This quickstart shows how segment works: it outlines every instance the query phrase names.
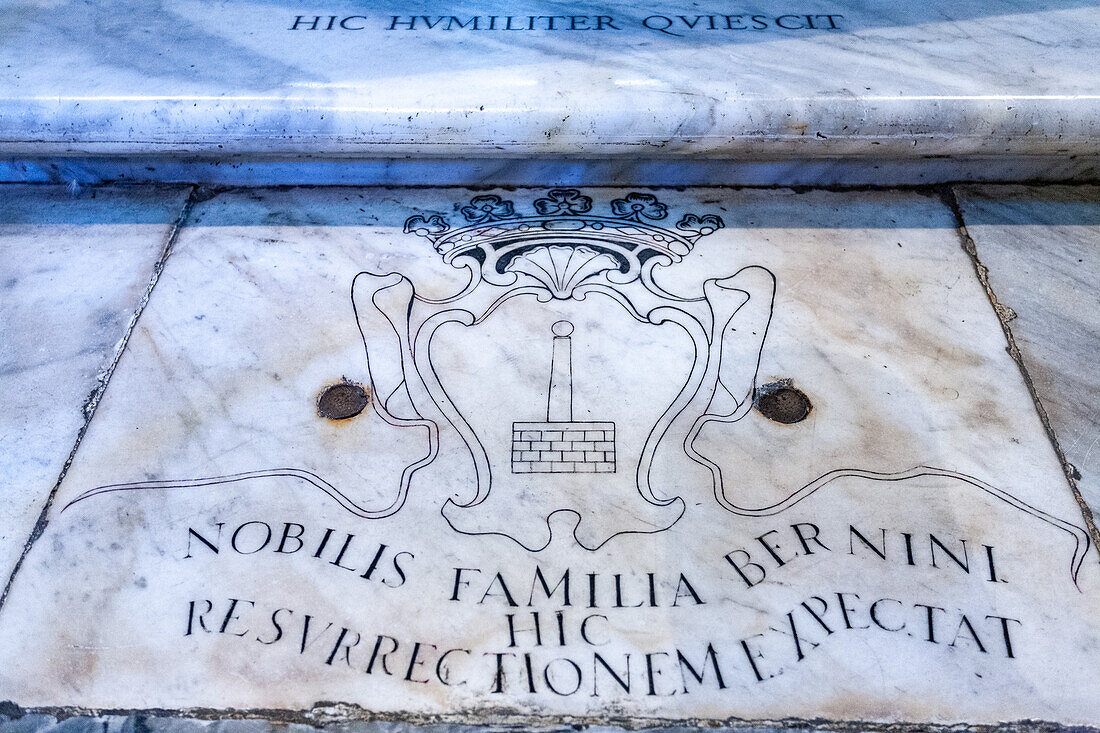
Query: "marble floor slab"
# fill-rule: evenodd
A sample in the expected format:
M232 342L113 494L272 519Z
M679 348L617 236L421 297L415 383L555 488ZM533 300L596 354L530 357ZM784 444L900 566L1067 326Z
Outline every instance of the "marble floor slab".
M1100 583L1096 550L948 206L937 196L918 193L697 189L287 189L227 191L195 204L58 494L46 532L33 547L0 614L0 691L22 707L297 710L327 705L361 717L400 715L449 720L642 723L787 718L932 723L1044 720L1080 725L1100 720Z
M980 260L988 269L989 283L999 303L1006 308L1009 327L1065 456L1075 469L1080 490L1095 512L1100 508L1100 380L1096 368L1097 336L1100 326L1100 187L1090 186L971 186L958 189L959 204Z
M59 186L7 186L0 187L0 456L0 583L5 584L85 423L87 402L97 390L144 296L171 229L182 212L189 187L101 187L81 193Z

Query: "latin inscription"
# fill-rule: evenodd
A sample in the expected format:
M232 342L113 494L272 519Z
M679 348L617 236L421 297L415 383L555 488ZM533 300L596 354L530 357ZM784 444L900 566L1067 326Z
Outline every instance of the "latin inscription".
M476 648L458 638L411 636L400 628L374 626L369 619L327 618L302 605L273 605L257 595L191 597L181 611L181 635L247 645L264 654L283 653L310 659L319 665L401 683L444 687L471 686L488 695L611 696L659 697L728 690L739 682L762 686L780 675L796 674L803 662L825 652L833 639L854 635L874 649L900 643L1016 662L1025 622L1004 610L954 602L951 591L938 591L925 581L910 594L884 595L873 590L875 577L909 570L935 573L955 592L959 583L1009 583L995 544L924 530L797 522L773 526L697 568L653 571L639 566L595 570L572 568L551 570L546 564L428 568L417 566L417 552L328 527L253 519L233 522L214 519L200 527L189 526L183 539L180 562L211 562L224 555L246 556L255 562L272 563L293 559L345 583L372 583L387 593L410 592L396 601L445 613L449 605L475 609L490 634ZM867 583L832 587L827 580L792 603L770 610L762 629L718 625L706 636L638 648L633 631L653 620L712 611L725 605L748 603L769 584L793 582L800 561L841 558L859 564Z
M397 15L379 16L357 15L295 15L287 28L292 31L358 31L371 30L427 32L475 31L480 32L573 32L580 31L613 32L638 29L648 32L679 37L702 31L746 31L750 32L773 31L841 31L844 15L811 13L674 15L655 13L638 18L626 18L607 15Z

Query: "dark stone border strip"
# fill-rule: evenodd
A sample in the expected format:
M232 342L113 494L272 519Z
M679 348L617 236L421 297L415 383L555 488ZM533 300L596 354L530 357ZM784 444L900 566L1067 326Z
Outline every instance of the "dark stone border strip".
M1100 728L1089 726L1067 726L1047 721L1024 720L988 725L908 723L883 723L864 721L832 721L816 719L744 720L740 719L679 721L655 718L592 719L582 718L523 716L504 710L487 710L476 723L469 715L429 716L377 715L357 706L333 703L318 703L309 710L218 710L206 709L96 710L84 708L22 708L10 702L0 702L0 733L470 733L510 733L514 731L616 733L628 731L650 731L654 733L690 733L703 730L738 733L1099 733Z

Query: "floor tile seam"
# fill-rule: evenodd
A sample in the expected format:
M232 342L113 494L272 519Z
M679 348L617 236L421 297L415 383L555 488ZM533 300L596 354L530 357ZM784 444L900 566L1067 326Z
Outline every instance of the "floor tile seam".
M1096 549L1100 553L1100 533L1092 509L1084 498L1077 483L1080 475L1077 470L1067 459L1049 417L1048 412L1031 376L1010 325L1016 314L1007 304L1000 301L989 280L989 268L981 262L975 241L970 234L954 186L946 186L941 189L944 201L953 213L962 248L971 260L976 276L984 289L1007 342L1007 351L1017 367L1026 386L1041 423L1056 455L1068 485L1079 508Z
M195 203L197 187L192 185L176 218L172 221L157 259L154 263L148 283L133 311L114 352L96 376L96 383L82 407L82 422L73 445L43 506L27 540L0 593L0 612L1 614L17 576L27 556L48 525L48 516L57 493L67 474L111 379L128 345L130 339L171 254L179 233L185 224Z

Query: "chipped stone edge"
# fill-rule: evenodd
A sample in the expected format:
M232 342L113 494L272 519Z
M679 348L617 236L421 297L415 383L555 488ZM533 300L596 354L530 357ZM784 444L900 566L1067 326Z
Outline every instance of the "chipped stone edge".
M33 546L45 531L56 494L65 478L117 366L120 361L140 317L148 303L167 261L171 254L179 232L183 227L194 205L200 197L200 189L191 184L179 213L168 229L159 256L155 262L147 285L131 316L129 321L110 358L101 368L96 376L95 384L81 408L83 419L73 446L50 492L35 524L0 594L0 611L1 613L18 574L25 560ZM4 710L0 705L0 716Z
M709 719L703 718L674 719L658 717L534 715L522 714L506 708L487 708L474 714L418 715L377 713L353 704L318 701L309 709L224 709L196 708L102 709L78 707L21 707L11 702L0 702L0 733L12 722L28 716L41 716L59 722L75 719L109 728L107 718L133 718L137 724L152 718L178 724L188 720L205 723L254 720L277 726L307 725L317 729L335 727L361 728L363 724L395 724L394 731L424 726L444 726L474 731L565 730L607 729L627 731L700 729L738 731L829 731L837 733L861 733L865 731L884 733L963 733L1097 733L1100 729L1093 726L1071 726L1050 721L1028 720L1008 721L992 724L839 721L817 718L744 719L740 718ZM135 730L146 726L135 724Z
M1093 512L1081 493L1078 484L1079 472L1067 459L1061 447L1045 406L1028 370L1010 325L1016 314L1008 305L1000 301L989 282L989 268L981 262L976 243L968 231L964 215L956 193L956 186L939 187L941 197L954 216L962 247L971 260L976 274L987 295L1007 341L1006 351L1015 363L1027 388L1039 418L1055 452L1073 496L1081 511L1082 515L1096 548L1100 553L1100 535Z

